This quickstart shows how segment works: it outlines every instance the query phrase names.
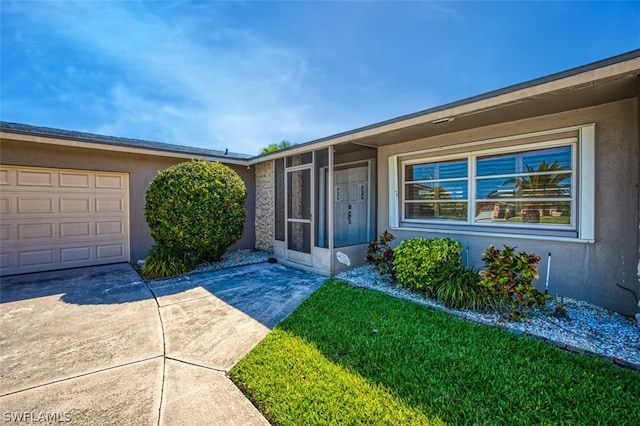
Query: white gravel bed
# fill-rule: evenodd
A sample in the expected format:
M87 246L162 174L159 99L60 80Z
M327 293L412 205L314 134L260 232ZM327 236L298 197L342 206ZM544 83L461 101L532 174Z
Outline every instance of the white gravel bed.
M520 321L510 321L498 313L482 313L466 310L460 310L449 308L438 302L398 286L387 276L380 276L369 264L339 274L335 277L357 286L380 291L401 299L412 301L475 322L500 327L516 333L536 337L565 349L577 352L590 353L628 367L640 369L640 328L635 320L582 301L561 297L560 302L565 304L566 318L557 318L552 315L557 305L554 298L543 306L534 308L526 312L526 317Z
M271 256L271 255L261 250L251 249L244 249L231 252L225 253L220 261L208 264L200 265L188 273L196 273L216 271L234 267L259 263L266 262Z

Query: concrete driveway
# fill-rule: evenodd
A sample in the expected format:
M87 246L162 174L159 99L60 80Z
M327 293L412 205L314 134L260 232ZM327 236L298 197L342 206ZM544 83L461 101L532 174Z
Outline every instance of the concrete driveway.
M3 278L0 290L0 412L4 423L50 423L112 425L250 425L269 424L226 376L227 371L260 341L272 327L283 319L324 282L325 278L276 264L262 263L222 271L199 274L145 284L129 264L122 264Z

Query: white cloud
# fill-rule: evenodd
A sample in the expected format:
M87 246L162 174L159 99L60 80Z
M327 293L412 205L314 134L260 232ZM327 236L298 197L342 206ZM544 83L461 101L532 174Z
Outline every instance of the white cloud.
M69 92L59 102L84 102L100 116L93 128L80 127L85 130L122 136L160 140L219 149L229 148L235 151L257 153L264 146L285 139L301 142L312 135L323 135L327 124L308 125L319 121L311 104L316 94L308 88L313 77L300 53L286 47L271 44L245 29L230 27L215 18L182 14L177 18L155 10L144 10L148 4L127 2L53 2L44 7L39 3L24 11L38 25L44 25L54 38L61 37L86 60L69 64L66 68L67 81L60 88ZM79 87L73 88L71 84L94 83L98 81L106 86L97 91ZM103 62L115 71L110 75L102 76L99 69Z
M2 1L2 119L55 127L255 153L266 145L284 140L304 142L441 104L629 50L637 38L637 13L627 4L603 23L599 12L557 26L559 13L546 20L548 9L518 4L484 6L473 3L391 2L278 2L148 1ZM571 3L570 10L603 9L607 6ZM577 41L591 49L574 49ZM538 32L540 27L554 30Z

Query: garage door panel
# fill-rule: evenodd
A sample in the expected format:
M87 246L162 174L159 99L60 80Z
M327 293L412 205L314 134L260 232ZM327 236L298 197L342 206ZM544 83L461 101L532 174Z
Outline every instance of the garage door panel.
M93 259L92 254L92 246L82 246L82 247L60 248L60 264L67 265L71 263L82 262L89 262Z
M91 197L81 197L61 196L59 200L60 200L60 213L66 214L85 213L91 213L91 207L93 203Z
M125 249L124 244L106 244L104 245L97 245L96 250L96 257L98 260L119 259L124 256Z
M106 174L96 174L95 177L96 178L95 185L97 189L124 189L124 184L125 186L124 180L122 176Z
M35 170L18 170L17 181L17 186L29 186L52 187L54 186L55 178L53 171Z
M5 214L10 214L14 212L14 209L12 209L12 205L14 205L13 201L13 197L6 195L3 194L0 198L0 214L7 215Z
M123 221L116 221L110 220L106 221L96 221L96 236L107 236L120 235L124 235L125 231L125 225Z
M83 222L74 222L60 223L60 232L59 234L61 239L70 238L87 237L91 237L91 222L87 221Z
M39 214L46 213L55 213L55 202L53 196L40 196L33 194L17 197L17 214L30 214L35 213Z
M124 211L124 199L120 198L114 198L112 197L108 198L96 197L95 210L96 213L112 213L116 212L119 213Z
M5 242L7 242L11 240L11 234L12 234L11 230L11 226L9 225L2 224L1 226L0 224L0 241Z
M56 250L53 248L46 248L48 249L31 250L27 250L18 252L18 268L27 267L53 267L55 264L55 254Z
M128 186L128 174L78 170L46 169L15 166L0 166L1 193L0 198L0 242L0 275L8 275L74 267L129 261Z
M15 171L4 168L0 168L0 185L5 185L7 186L11 184L11 176L14 172Z
M90 173L70 172L59 172L59 186L62 188L91 188L92 179L92 175Z
M13 255L12 253L0 253L0 271L5 270L9 270L13 264L13 263L12 259Z
M19 224L17 227L17 239L20 243L20 241L31 240L48 240L52 241L55 237L54 229L56 224L52 223L36 223L34 224Z

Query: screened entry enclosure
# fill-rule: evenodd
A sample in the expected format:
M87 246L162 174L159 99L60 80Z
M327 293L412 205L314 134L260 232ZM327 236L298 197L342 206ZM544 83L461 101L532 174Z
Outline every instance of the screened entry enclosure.
M368 242L375 238L375 163L376 149L347 144L311 151L274 160L275 198L275 233L274 252L279 259L306 266L320 273L331 275L347 268L363 263Z

